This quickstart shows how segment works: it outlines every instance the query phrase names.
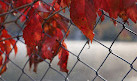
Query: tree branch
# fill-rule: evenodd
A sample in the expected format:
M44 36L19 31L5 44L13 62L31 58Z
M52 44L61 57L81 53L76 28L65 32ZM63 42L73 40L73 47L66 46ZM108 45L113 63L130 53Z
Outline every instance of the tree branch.
M33 4L33 1L32 3L26 4L17 8L13 9L10 11L0 14L0 16L4 16L5 15L13 12L19 9L20 9L24 8Z
M8 38L1 40L0 41L1 42L8 40L15 38L22 37L24 35L20 35L16 36Z

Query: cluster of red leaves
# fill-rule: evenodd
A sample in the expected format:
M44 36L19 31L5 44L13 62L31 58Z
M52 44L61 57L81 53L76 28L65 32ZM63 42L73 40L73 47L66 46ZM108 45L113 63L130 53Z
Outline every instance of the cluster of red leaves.
M26 23L26 26L23 31L23 38L24 38L27 49L27 54L30 58L29 62L31 68L34 63L34 70L36 73L38 63L39 63L45 60L43 59L49 59L51 62L55 56L58 55L59 55L59 61L58 65L60 66L60 70L64 72L68 72L67 67L67 63L69 52L66 50L64 50L68 48L67 47L64 41L63 36L66 31L67 33L67 28L69 20L62 16L58 14L56 14L45 22L43 19L44 18L46 18L51 14L59 10L60 8L65 6L69 4L65 1L64 3L63 0L61 1L54 1L49 5L53 6L54 4L54 8L51 7L45 4L41 3L41 1L34 2L32 7L28 7L26 11L26 7L18 10L25 14L21 16L20 20L23 22L26 20L26 16L29 18ZM4 12L7 12L10 7L11 6L7 5L8 3L12 3L15 8L22 6L26 4L30 4L34 1L32 0L8 0L10 1L4 0L6 1L0 1L1 10L0 14ZM15 41L16 40L11 39L9 40L4 41L1 46L1 50L4 52L4 49L7 55L11 49L10 47L6 47L6 46L10 46L10 43L6 41L10 41L13 46L13 41ZM3 37L3 35L6 36L8 36L4 38L10 38L11 36L7 34L6 33L4 28L2 35L1 36L1 41ZM1 67L3 64L3 60L2 55L3 53L1 53ZM0 22L3 22L5 17L6 16L2 16L1 18L0 16L1 21ZM44 22L46 23L44 25L42 29L42 23ZM17 48L15 44L15 52L17 52ZM7 70L6 69L1 72L2 75L2 73ZM69 32L69 30L67 34L68 36ZM7 58L6 56L5 63ZM62 46L59 45L62 44ZM54 9L56 10L51 10ZM17 13L16 11L15 13ZM45 35L46 34L48 35ZM4 48L5 46L5 49Z
M54 57L58 55L59 56L59 60L58 64L60 67L60 71L68 73L67 64L69 53L66 49L67 49L67 47L64 41L64 33L67 32L67 28L69 21L69 20L57 13L49 18L48 19L49 16L62 8L67 7L65 6L70 7L70 15L71 19L76 26L81 30L86 37L92 41L94 36L93 30L96 22L97 13L100 17L102 15L101 21L102 20L103 21L104 20L104 16L100 10L104 10L105 12L109 14L109 16L115 19L119 17L123 19L124 22L128 22L129 17L135 24L137 20L137 6L136 4L137 0L53 0L53 1L50 5L45 4L41 1L27 0L3 0L5 1L0 1L0 14L9 10L10 10L10 5L6 5L11 2L14 9L27 4L34 4L32 5L18 10L25 14L20 17L21 22L23 22L27 19L26 25L23 31L23 38L24 38L27 49L27 55L29 56L30 60L29 59L30 69L34 64L34 70L36 73L38 64L48 58L51 62L52 61ZM11 39L3 42L0 42L0 46L1 50L7 54L9 54L10 49L12 48L8 46L14 45L15 41L15 40ZM0 36L0 41L4 38L9 38L11 37L7 32L4 28ZM6 62L7 58L6 56L4 63L3 60L2 52L0 52L0 67ZM3 17L0 17L0 23L4 21L5 16L1 16ZM16 45L14 47L15 53L17 52L17 48ZM2 69L2 70L1 74L7 69ZM65 9L62 11L65 12ZM66 35L68 36L69 32ZM4 67L6 68L6 64ZM115 20L114 23L116 23Z
M0 50L2 50L0 51L0 68L1 68L0 76L3 72L5 72L7 68L8 58L9 57L9 53L11 52L12 47L14 48L15 54L17 53L17 46L16 46L16 41L12 39L6 40L5 41L0 41ZM4 29L1 30L0 40L4 40L4 39L11 38L11 36L7 33L7 31ZM11 47L11 46L13 46ZM4 53L5 53L5 54ZM4 54L4 55L3 54Z
M23 31L23 37L25 41L26 46L27 44L27 49L28 55L30 58L29 62L30 66L31 67L34 63L34 70L36 73L38 63L42 62L45 59L50 59L48 60L52 61L54 57L58 54L60 60L58 64L60 66L60 70L64 72L68 72L67 67L68 53L69 55L68 51L65 50L61 47L59 42L61 42L63 47L65 47L67 49L66 45L63 39L63 32L67 32L67 28L69 20L62 16L58 14L56 14L45 22L43 27L42 28L42 23L45 21L41 18L46 18L52 13L53 13L58 10L59 10L59 6L56 2L54 5L55 10L54 12L51 7L42 3L39 0L38 2L34 4L32 8L29 8L28 16L29 18L28 23L27 21L26 26ZM25 16L23 16L21 17L21 21L23 21L25 20ZM26 11L25 15L28 13ZM50 4L53 5L53 3ZM46 34L48 35L45 35Z
M136 15L137 11L137 7L136 3L137 1L135 0L94 0L95 4L95 8L96 6L98 10L99 8L104 10L105 11L109 13L110 17L115 18L115 19L119 17L118 16L123 19L124 22L128 22L126 21L130 18L135 24L137 20L137 13ZM100 2L97 2L98 1Z
M128 21L126 21L130 18L135 24L137 21L137 6L136 4L137 0L71 0L70 11L70 16L75 25L82 31L85 36L91 40L91 42L92 42L94 35L93 33L94 25L96 21L97 14L97 12L100 17L101 15L102 14L100 10L103 10L109 14L109 16L115 19L119 17L123 19L123 21L128 23ZM103 22L104 18L104 14L101 19ZM114 23L115 24L116 24L115 20Z
M17 49L16 42L14 39L10 39L11 37L8 33L4 28L4 25L3 27L1 23L4 22L5 18L5 16L1 16L0 19L0 41L1 39L0 44L0 66L1 70L0 75L6 71L7 69L8 58L10 53L12 49L13 46L15 53L16 54L17 53ZM0 14L3 14L1 13L7 12L10 7L7 5L10 1L11 0L3 0L5 1L0 1ZM9 40L6 40L7 39ZM3 40L5 41L2 41Z

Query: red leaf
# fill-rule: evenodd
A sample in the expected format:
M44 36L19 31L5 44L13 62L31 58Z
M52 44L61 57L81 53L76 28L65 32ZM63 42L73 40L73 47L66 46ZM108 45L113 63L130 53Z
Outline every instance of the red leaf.
M3 12L7 11L8 7L9 6L5 5L7 4L2 1L0 1L0 7L1 11L0 12L5 11Z
M3 58L1 54L0 57L0 67L3 63Z
M32 14L29 20L31 20L26 24L28 25L24 28L23 33L23 37L25 41L26 44L31 47L35 47L39 42L41 40L42 30L41 22L39 20L40 18L38 14Z
M93 31L94 28L93 27L96 21L96 14L95 9L92 2L89 0L72 0L70 7L70 16L75 25L82 31L85 36L91 40L92 43L92 41L94 36Z
M38 2L34 4L34 7L38 9L38 11L42 12L46 12L44 13L49 12L48 8L49 6L40 2L39 0Z
M5 2L1 1L0 2L0 14L1 14L7 11L8 10L8 6ZM0 16L0 25L4 20L5 16L3 15L4 16Z
M11 44L14 48L14 50L16 55L17 51L16 41L12 39L8 39L10 40L6 40L2 42L0 42L0 44L2 44L1 48L5 47L6 48L3 50L7 50L7 55L9 52L8 53L9 49L11 49L10 45L11 47ZM9 35L5 29L2 30L2 35L0 36L0 40L7 39L7 38L11 38L11 36Z
M55 20L58 26L56 27L58 27L65 32L67 32L67 33L66 38L68 36L69 32L70 32L67 27L68 27L68 24L69 20L64 17L60 15L55 15L58 17L54 17ZM67 30L68 30L68 31L67 31Z
M58 64L60 66L60 69L62 72L65 72L68 73L68 69L67 69L68 56L69 56L69 52L66 50L67 48L66 44L63 42L62 45L64 48L61 48L61 50L59 54L59 61ZM65 48L65 49L64 49Z
M61 7L69 6L67 7L69 7L70 2L71 4L71 0L53 0L53 3L57 2Z
M9 63L8 62L8 58L12 48L11 49L11 44L14 48L15 53L16 55L17 51L16 41L12 39L9 39L10 38L12 37L7 33L8 32L4 29L2 29L0 37L0 40L4 40L4 41L1 41L0 43L0 47L2 52L0 52L0 67L2 67L4 63L5 64ZM6 65L3 66L5 67L3 67L1 73L0 71L0 75L5 72L7 68ZM3 62L3 59L2 54L5 53L6 54L4 58L5 59ZM6 39L7 39L9 40L5 40Z
M34 0L14 0L13 3L14 1L14 6L17 7L19 7L30 3Z
M122 21L129 23L126 21L130 18L134 23L136 23L137 17L136 13L137 11L137 7L136 3L137 1L135 0L93 0L95 7L97 11L100 9L101 9L107 12L108 14L109 12L109 16L116 19L118 18L118 16L124 20ZM98 14L100 15L100 11ZM114 23L116 23L115 21Z
M108 5L107 0L93 0L95 7L97 11L101 11L98 9L104 9L102 10L108 11L109 9Z
M57 42L57 38L55 37L51 37L53 38L47 38L44 42L41 49L41 53L43 58L45 59L49 59L51 62L53 58L57 55L57 51L59 47L59 43ZM51 41L52 41L52 42L51 43Z
M5 64L0 73L0 75L4 73L7 69L7 66ZM0 65L0 67L1 67L1 66Z
M54 5L55 4L56 6L56 2L59 6L60 7L62 7L63 8L67 6L69 7L71 2L71 0L53 0L52 4ZM65 12L65 9L62 11Z
M36 12L35 14L34 9L32 9L29 11L33 14L31 15L29 15L29 22L26 23L26 26L23 31L23 37L25 41L25 43L27 46L26 45L27 49L27 54L30 58L29 63L31 69L31 67L33 63L35 67L34 68L34 72L36 72L37 65L39 62L38 60L37 62L38 56L36 56L37 52L38 52L38 48L37 48L41 39L42 35L42 28L40 20L39 22L40 17Z
M130 19L135 23L137 23L137 5L134 6L127 9L127 14Z
M137 9L136 0L98 0L94 0L95 5L98 10L99 8L104 10L109 13L109 16L116 19L117 17L118 19L118 16L123 19L124 22L128 22L127 21L129 17L135 24L137 19L136 11L137 13ZM99 3L97 2L99 1Z
M10 42L14 48L15 54L17 54L17 46L15 45L16 43L16 41L11 39Z
M40 54L41 52L40 56L41 54L44 59L49 59L51 62L53 58L58 54L59 50L59 42L57 41L59 41L63 38L63 34L60 29L56 28L55 29L56 30L52 30L50 31L54 32L51 36L53 37L46 37L42 40L41 41L41 45L40 46L41 50ZM51 28L53 29L55 28Z

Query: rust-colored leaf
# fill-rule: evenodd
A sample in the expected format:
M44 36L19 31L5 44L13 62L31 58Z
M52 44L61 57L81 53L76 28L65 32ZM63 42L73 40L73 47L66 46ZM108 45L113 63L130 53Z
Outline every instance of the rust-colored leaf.
M68 6L68 8L71 2L71 0L53 0L53 3L57 2L61 7L63 7Z
M137 23L137 5L132 6L134 7L127 8L127 11L126 11L129 18L135 23Z
M0 57L0 67L3 63L3 58L1 54Z
M73 0L71 1L70 10L70 16L75 25L82 31L85 36L91 40L92 43L92 41L94 36L93 31L94 28L93 28L96 21L96 14L93 2L89 0Z
M68 63L68 56L69 56L69 52L66 50L67 48L66 44L63 42L62 45L64 48L61 48L61 50L59 54L59 61L58 64L60 66L60 69L62 72L65 72L68 73L67 64ZM64 49L65 48L65 49Z
M28 22L26 27L24 28L23 33L23 37L25 41L26 44L31 47L36 46L41 39L42 32L42 28L41 23L39 20L39 18L38 14L32 14L30 18L30 21Z
M8 40L7 40L0 42L1 46L0 44L1 47L0 48L5 48L3 49L8 51L6 51L7 53L7 54L11 51L9 51L11 48L11 44L14 48L15 54L17 53L17 49L16 42L14 39L10 39ZM5 40L3 39L11 38L11 37L5 29L3 29L1 33L0 40Z
M0 1L0 14L1 14L7 11L8 10L8 6L4 1ZM4 14L3 16L0 16L0 26L2 22L3 22L5 18Z
M30 3L34 0L13 0L14 6L17 7L19 7Z
M5 64L0 73L0 75L4 73L7 69L7 66ZM1 67L1 66L0 65L0 67Z

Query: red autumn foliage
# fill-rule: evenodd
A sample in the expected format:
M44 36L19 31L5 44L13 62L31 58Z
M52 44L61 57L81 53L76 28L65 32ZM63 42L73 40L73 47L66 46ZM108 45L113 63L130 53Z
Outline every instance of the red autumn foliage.
M92 43L92 41L94 36L93 31L94 28L93 28L96 21L96 14L97 12L100 17L101 15L101 11L99 9L106 11L109 15L111 17L115 19L119 17L123 19L123 21L128 23L128 19L130 18L135 24L137 20L137 7L136 3L137 1L135 0L71 0L70 11L70 16L75 25L82 31L85 36L91 40ZM104 18L104 14L101 19L103 22ZM116 24L115 20L114 23Z
M118 19L118 16L123 19L124 22L128 22L126 21L130 18L135 24L137 20L137 13L136 15L137 9L136 1L137 2L136 0L93 0L93 1L95 4L95 6L97 10L101 9L107 12L108 14L109 12L109 16L116 19L117 17Z
M62 6L62 8L66 6L68 6L68 8L71 2L71 0L53 0L53 4L58 3L61 8Z
M1 48L1 51L0 51L0 68L2 68L2 71L0 72L0 76L2 73L6 71L6 68L8 68L6 67L8 62L8 57L9 57L9 54L12 48L11 46L13 46L16 55L17 54L17 46L16 46L16 41L12 39L6 40L5 41L2 41L0 42L0 48ZM11 38L11 36L7 32L5 29L2 29L2 31L1 31L0 40L4 40L4 39ZM3 53L5 57L3 57ZM5 58L3 59L3 58ZM4 60L4 59L6 59ZM3 66L4 65L4 66ZM3 67L3 68L2 67Z
M33 63L34 65L34 70L36 73L38 63L42 62L43 60L44 59L49 59L51 62L55 56L59 53L61 52L56 50L62 50L61 49L61 48L59 49L59 42L57 42L62 40L63 43L63 31L66 32L67 30L68 19L58 14L55 15L49 19L48 19L44 25L43 30L41 23L45 22L40 18L47 18L50 14L52 11L49 6L45 5L40 2L34 5L32 9L31 7L28 14L29 20L26 24L26 26L24 30L23 31L23 37L27 46L27 49L28 55L30 58L30 66L31 68ZM58 8L58 4L56 4L55 7L55 11L59 10ZM60 63L60 68L66 69L68 67L63 67ZM22 16L21 19L21 21L24 21L25 16ZM49 37L45 35L44 35L45 33L52 37ZM67 70L63 70L61 71L68 72ZM36 56L39 55L40 57ZM34 10L37 9L37 11ZM67 61L66 64L67 66ZM44 33L43 32L44 29ZM43 59L41 59L42 57Z
M88 0L73 0L71 1L70 10L70 16L75 25L82 31L84 35L92 41L94 36L93 31L94 28L93 27L96 21L96 14L95 9L92 2Z
M0 14L2 14L2 13L7 11L8 7L9 6L5 5L7 4L1 1L0 2ZM0 25L1 23L2 21L3 23L5 16L1 16L0 19Z
M68 61L69 52L67 50L64 50L67 49L67 47L66 44L63 42L62 45L64 48L61 49L59 54L59 61L58 64L60 66L60 69L62 72L67 72L68 73L68 69L67 69L67 61ZM66 48L64 49L64 48Z
M13 8L17 8L23 6L27 4L31 4L31 7L30 5L26 7L19 9L19 11L24 14L20 16L20 20L21 22L25 22L25 27L23 31L23 38L24 38L27 49L27 55L29 56L30 60L29 59L30 69L34 64L34 70L36 73L37 69L37 65L41 62L47 59L51 61L53 60L55 56L59 55L59 60L58 64L60 67L60 71L68 73L67 64L69 53L67 50L67 47L64 41L67 36L69 35L69 31L67 31L68 27L69 20L64 17L56 12L65 7L70 7L70 15L71 19L76 26L81 30L86 37L92 41L94 36L93 30L96 22L97 13L100 17L102 15L101 21L103 21L105 16L104 16L100 10L104 10L105 12L109 14L109 16L116 19L116 18L120 17L124 22L128 22L129 17L135 24L137 20L137 9L136 0L53 0L53 2L48 5L43 3L42 1L26 0L4 0L0 1L0 14L7 12ZM4 72L6 71L8 61L8 57L11 50L11 46L15 47L14 48L15 54L17 53L17 49L16 45L13 45L17 42L13 39L9 39L2 42L0 42L0 50L1 48L0 55L0 66L1 68L3 64L4 65L1 72L0 71L0 75ZM11 38L11 37L4 28L1 31L0 40ZM5 19L5 16L0 16L0 24L1 28L3 23ZM3 57L4 51L7 55L4 61L3 62ZM64 33L67 32L65 39L64 37ZM12 2L12 7L8 4ZM19 13L15 11L11 13ZM53 14L56 13L55 15L51 16L51 14ZM63 11L65 12L65 8ZM52 16L49 18L47 17Z

